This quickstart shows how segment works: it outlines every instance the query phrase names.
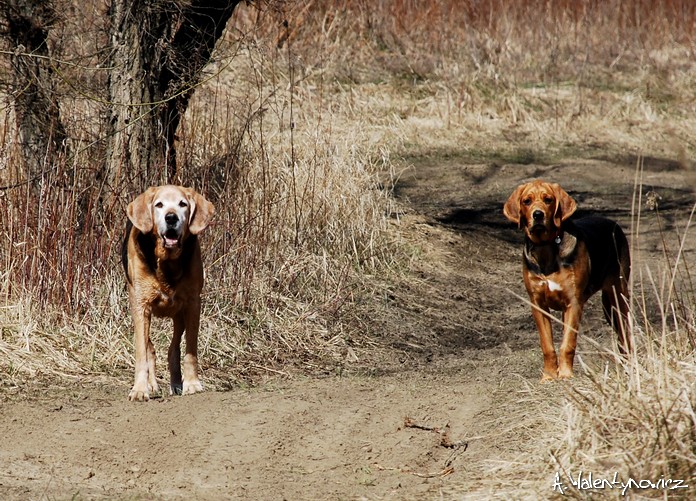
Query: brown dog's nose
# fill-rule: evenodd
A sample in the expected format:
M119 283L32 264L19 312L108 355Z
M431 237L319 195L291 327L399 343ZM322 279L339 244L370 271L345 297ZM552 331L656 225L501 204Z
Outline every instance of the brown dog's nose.
M533 220L536 222L543 221L544 217L544 212L541 210L537 210L534 210L532 214Z

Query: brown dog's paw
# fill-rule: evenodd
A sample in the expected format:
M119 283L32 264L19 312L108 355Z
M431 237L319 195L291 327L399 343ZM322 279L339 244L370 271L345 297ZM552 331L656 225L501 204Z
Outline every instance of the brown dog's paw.
M568 379L573 378L573 372L571 368L561 368L563 369L559 369L558 379Z

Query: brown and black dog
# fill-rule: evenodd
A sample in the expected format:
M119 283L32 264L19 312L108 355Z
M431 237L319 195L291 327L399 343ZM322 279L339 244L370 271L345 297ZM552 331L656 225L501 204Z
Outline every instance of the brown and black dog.
M503 211L506 217L525 230L525 240L523 256L523 278L532 306L532 314L539 332L544 361L542 381L572 377L578 330L585 304L592 295L601 290L605 317L618 334L620 351L624 354L631 349L628 316L630 262L629 245L625 234L616 222L602 217L586 217L575 220L568 219L576 210L576 202L557 184L536 180L517 187L505 204ZM563 318L563 337L558 358L554 348L549 310L561 310Z
M192 394L203 390L198 374L197 345L200 317L200 296L204 278L200 246L197 235L207 227L214 213L214 206L202 196L190 188L168 185L150 188L128 205L128 221L122 249L122 260L128 282L130 306L135 330L135 381L129 395L130 401L148 401L151 394L159 391L155 370L155 349L150 336L151 316L173 318L173 335L168 352L171 394ZM180 342L185 330L186 352L184 359L182 379Z

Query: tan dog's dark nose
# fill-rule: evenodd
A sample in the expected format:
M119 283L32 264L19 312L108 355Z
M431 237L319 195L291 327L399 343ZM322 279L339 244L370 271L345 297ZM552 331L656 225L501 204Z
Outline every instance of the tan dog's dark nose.
M170 212L165 215L165 221L168 226L174 226L178 223L179 219L177 215L178 214L172 213Z

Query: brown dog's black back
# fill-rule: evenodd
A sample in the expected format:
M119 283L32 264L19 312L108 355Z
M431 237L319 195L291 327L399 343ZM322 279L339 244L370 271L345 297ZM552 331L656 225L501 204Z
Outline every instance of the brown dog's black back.
M563 226L563 230L575 235L578 239L583 241L587 247L590 259L590 269L589 294L593 294L604 287L606 277L623 277L627 282L630 274L630 262L629 243L621 227L614 221L603 217L589 216L578 219L566 221Z

